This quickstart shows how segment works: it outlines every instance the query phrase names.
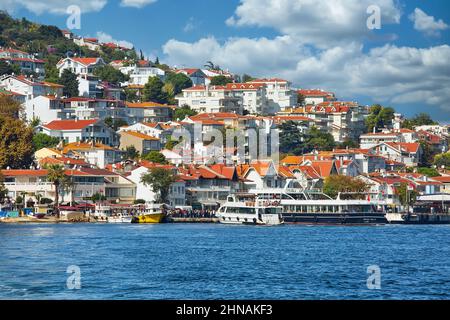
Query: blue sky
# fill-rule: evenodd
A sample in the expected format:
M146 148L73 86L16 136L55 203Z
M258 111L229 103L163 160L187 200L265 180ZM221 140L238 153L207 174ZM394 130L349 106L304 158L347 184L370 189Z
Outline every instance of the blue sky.
M162 61L179 66L199 67L209 59L225 68L240 74L245 72L257 76L282 77L292 81L296 87L313 88L322 88L335 91L338 97L367 104L377 102L395 107L399 111L409 116L425 111L442 122L450 122L450 46L450 1L400 0L345 1L277 0L109 0L74 0L70 1L50 0L0 0L0 7L6 8L15 17L25 17L30 20L65 28L67 16L64 12L68 4L78 4L82 7L81 30L73 30L75 34L94 36L99 32L106 33L116 40L126 40L152 58L158 56ZM369 15L365 10L369 4L377 4L381 10L381 30L368 31L365 22Z

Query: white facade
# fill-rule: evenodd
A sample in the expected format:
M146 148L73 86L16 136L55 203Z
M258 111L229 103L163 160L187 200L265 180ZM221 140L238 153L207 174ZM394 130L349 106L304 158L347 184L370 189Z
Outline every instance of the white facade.
M131 171L131 173L128 177L128 179L134 182L137 186L136 191L136 199L142 199L148 202L156 202L157 195L152 191L152 187L144 185L141 181L142 176L148 172L148 168L141 166L136 169ZM186 193L185 192L185 181L177 181L171 185L168 199L170 206L185 206Z
M60 77L64 70L68 69L69 70L77 75L86 76L93 76L93 72L95 68L101 66L106 65L102 58L72 58L68 57L63 59L58 62L56 66L59 71Z
M62 96L62 92L63 86L56 84L45 82L34 81L33 79L22 76L5 75L5 76L0 77L0 86L6 90L21 94L25 96L25 101L30 100L38 96L43 95L53 95Z
M195 87L184 89L181 96L176 97L179 106L187 105L199 113L207 113L228 112L242 114L243 110L242 99L233 95L230 91L221 86L195 86Z
M266 98L270 106L270 110L274 112L283 111L296 105L297 103L297 94L291 89L291 85L288 81L280 79L257 79L259 80L254 80L248 83L259 84L266 84Z
M121 67L119 69L124 75L129 75L130 79L128 84L137 85L145 85L148 81L150 77L157 77L163 80L165 76L165 72L159 68L151 67L141 67L135 65L131 66Z

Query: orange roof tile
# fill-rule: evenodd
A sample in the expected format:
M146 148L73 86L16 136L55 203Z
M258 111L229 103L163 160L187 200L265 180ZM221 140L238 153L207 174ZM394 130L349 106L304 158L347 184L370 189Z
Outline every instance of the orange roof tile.
M51 130L80 130L85 128L98 122L98 118L93 120L54 120L42 126L46 128L47 128Z

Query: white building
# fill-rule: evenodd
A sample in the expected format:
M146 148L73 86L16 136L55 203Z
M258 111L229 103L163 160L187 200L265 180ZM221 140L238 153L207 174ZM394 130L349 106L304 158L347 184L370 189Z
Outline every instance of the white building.
M179 106L187 105L199 113L233 112L232 113L242 114L243 112L242 98L234 96L231 90L227 90L225 86L205 86L199 85L190 88L184 89L181 95L176 97Z
M94 38L74 37L76 38L73 38L73 42L78 45L86 47L91 50L94 51L98 50L100 47L100 43L99 45L98 39Z
M4 61L9 64L18 65L22 73L36 73L38 76L43 78L45 75L45 60L37 59L34 55L18 50L9 48L9 49L4 48L0 48L0 61Z
M207 76L201 69L191 68L184 68L182 69L178 69L174 72L177 73L181 73L187 76L192 80L193 86L202 85L206 85L207 83Z
M69 57L62 59L58 62L56 66L59 71L60 77L63 71L67 69L79 76L93 76L93 72L95 68L105 65L105 63L102 58L86 58Z
M328 101L336 101L336 98L334 93L325 91L320 89L299 89L296 94L302 95L304 99L304 105L314 105L322 103Z
M46 124L40 125L37 130L50 136L58 138L66 143L81 142L93 140L108 145L118 145L118 138L116 133L101 120L97 119L91 120L54 120Z
M244 110L251 114L257 114L261 115L274 114L279 111L272 107L274 106L267 98L266 84L242 83L228 83L225 88L231 92L232 96L236 97L241 99L242 106Z
M141 66L133 65L131 66L125 66L118 68L122 73L130 77L128 84L135 85L145 85L148 81L150 77L157 77L163 80L165 76L165 72L159 68L147 66Z
M25 101L30 100L38 96L55 95L61 97L63 93L63 86L58 84L51 83L43 81L37 81L30 77L9 75L5 75L0 78L0 88L17 93L25 96Z
M122 152L118 149L101 143L85 142L73 142L65 145L62 152L65 155L84 159L88 163L93 165L99 168L103 169L109 164L113 164L118 162L122 160Z
M148 202L155 202L157 198L157 194L154 193L151 186L144 185L141 181L142 175L146 174L151 167L158 167L156 166L147 167L145 166L141 166L131 171L131 173L128 177L128 179L134 182L137 186L136 191L136 199L142 199ZM170 186L170 189L168 199L170 205L174 207L180 206L185 206L186 202L186 191L185 182L182 180L178 180ZM170 166L160 166L167 169L173 168Z
M248 82L254 84L266 84L266 98L268 101L271 110L275 112L282 111L286 109L297 105L297 95L291 88L291 83L286 80L275 78L271 79L259 79Z
M377 133L370 133L364 134L360 136L360 147L363 149L369 149L378 145L382 143L388 142L392 142L396 143L398 142L402 142L402 136L400 133L392 132L386 133L381 132Z

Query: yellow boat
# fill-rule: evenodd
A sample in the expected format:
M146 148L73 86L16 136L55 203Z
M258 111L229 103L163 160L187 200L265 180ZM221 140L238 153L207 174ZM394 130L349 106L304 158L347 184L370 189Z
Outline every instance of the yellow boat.
M164 218L165 214L161 213L153 213L155 214L150 214L140 215L133 218L132 222L135 223L147 223L151 224L152 223L161 223Z
M132 223L145 223L149 224L160 223L162 222L165 216L165 214L162 209L162 206L158 204L147 204L143 206L138 206L138 212L136 216L132 218Z

